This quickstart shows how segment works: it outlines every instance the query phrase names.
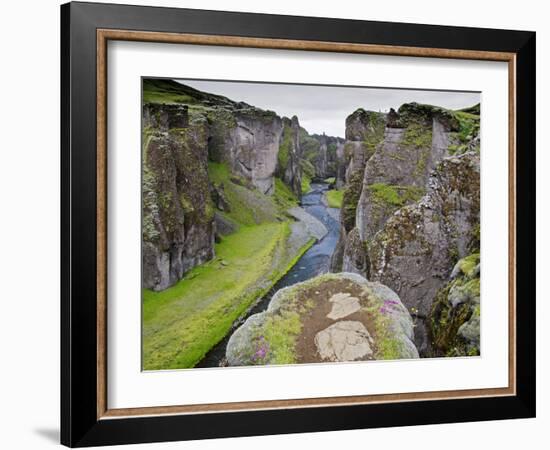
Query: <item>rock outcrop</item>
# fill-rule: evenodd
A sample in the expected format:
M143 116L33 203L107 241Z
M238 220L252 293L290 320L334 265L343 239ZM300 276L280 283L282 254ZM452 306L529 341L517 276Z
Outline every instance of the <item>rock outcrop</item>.
M373 281L379 281L394 290L416 319L415 342L422 355L431 355L431 344L428 338L427 319L437 292L447 283L454 264L473 251L476 231L479 235L479 117L474 110L450 111L433 106L410 103L383 115L358 109L346 121L346 147L349 158L342 211L342 226L340 239L331 263L331 270L357 273Z
M272 195L274 188L273 176L277 167L279 147L283 129L282 119L273 112L260 110L256 108L237 104L238 108L231 110L215 108L208 112L211 133L209 148L210 160L227 163L234 173L240 175L249 181L264 194Z
M310 134L302 127L299 136L302 153L302 160L312 167L311 173L307 174L312 178L323 179L334 177L335 181L340 179L340 186L343 185L346 164L344 154L344 141L341 137L336 137L323 134Z
M214 257L214 241L236 229L237 225L230 220L227 214L231 211L230 196L235 201L234 189L228 194L223 184L209 181L209 162L222 164L229 169L231 185L238 184L248 191L246 197L271 196L275 193L276 175L289 187L296 198L300 198L302 190L302 167L300 143L301 128L297 116L290 119L279 117L275 112L263 110L242 102L237 102L222 96L205 93L171 80L145 79L143 83L144 102L143 107L143 150L144 160L143 179L143 287L155 290L163 290L178 281L189 269ZM262 211L252 211L254 217L263 215Z
M146 104L143 109L144 127L143 152L143 190L142 253L143 287L155 290L163 290L180 279L187 270L214 257L214 209L211 198L208 174L208 124L205 118L190 119L185 105L168 105Z
M474 253L458 261L451 274L451 280L438 291L430 311L428 324L433 356L449 356L480 355L480 262L479 253Z
M402 208L395 212L371 241L368 247L369 269L370 279L380 281L394 289L408 308L419 320L419 326L416 332L415 341L420 352L429 352L430 346L423 325L431 309L432 303L438 291L448 280L453 267L457 260L468 255L478 239L479 227L479 157L476 153L470 152L459 156L444 159L432 173L428 185L428 193L418 202Z
M341 222L340 235L331 263L331 271L336 272L343 271L366 274L366 256L362 247L353 248L358 242L357 238L359 231L352 232L356 225L356 213L363 186L363 181L366 163L373 155L378 145L384 140L385 114L359 109L346 118L346 140L342 149L344 161L341 165L345 167L344 174L345 187L343 197L340 218ZM355 266L351 262L358 259L364 262ZM351 238L347 238L351 233Z
M228 342L226 354L228 364L233 366L252 365L378 360L387 359L418 358L418 352L412 341L414 324L410 315L395 292L380 283L369 282L359 275L347 273L323 275L278 291L273 297L266 311L249 317L243 325L235 331Z
M435 166L447 153L450 133L457 128L456 120L439 108L415 104L405 104L399 109L399 113L391 112L381 145L377 147L373 155L366 164L361 195L357 207L356 224L363 242L370 241L394 212L401 207L419 200L425 193L428 175Z
M302 190L302 174L300 162L301 158L300 137L299 139L300 127L299 122L297 117L293 115L292 119L283 118L283 131L278 154L278 161L277 174L291 189L298 199L301 198Z

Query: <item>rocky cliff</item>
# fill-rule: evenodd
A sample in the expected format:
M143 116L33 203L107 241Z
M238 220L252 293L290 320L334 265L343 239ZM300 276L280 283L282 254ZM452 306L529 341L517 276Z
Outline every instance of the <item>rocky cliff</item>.
M205 118L190 119L187 107L182 105L170 105L144 104L143 117L144 134L143 138L142 227L142 280L143 286L155 290L163 290L180 279L187 270L214 257L214 210L210 196L208 172L208 124Z
M282 289L275 294L265 312L250 316L242 326L235 331L228 342L226 354L228 364L234 366L253 365L359 361L410 358L418 358L418 352L412 341L414 324L410 315L394 291L379 283L369 282L361 276L349 273L322 275L304 282Z
M346 167L343 148L344 141L341 137L330 136L323 134L309 134L305 129L301 128L299 135L299 139L302 152L302 159L312 169L307 173L311 178L324 179L332 177L341 180L340 185L343 185L343 175Z
M365 166L374 153L378 145L383 141L386 118L384 114L359 109L346 118L346 139L341 150L343 158L343 180L337 180L345 185L340 216L341 223L340 236L331 263L331 270L335 272L341 271L352 272L366 275L366 258L357 240L359 235L356 226L356 213L362 190Z
M346 122L346 147L350 156L348 165L342 213L342 232L332 263L332 270L353 272L383 283L394 290L417 320L415 342L422 354L430 354L432 346L428 338L427 320L436 294L448 281L455 263L475 250L476 235L479 231L479 116L472 110L455 112L432 106L413 103L401 106L397 112L392 110L386 115L360 110L353 113Z
M396 211L373 238L368 245L369 271L370 280L378 280L394 288L414 315L420 319L416 332L415 341L420 351L428 352L432 344L427 339L427 330L423 329L437 293L448 281L453 268L458 259L466 257L473 251L478 251L479 215L479 156L475 153L469 152L457 157L444 158L437 167L428 181L428 193L419 201L404 207Z
M428 335L431 342L433 355L440 356L480 355L480 262L479 253L473 253L457 262L451 273L449 282L442 286L437 293L428 316Z
M284 127L283 120L273 112L264 110L220 96L202 92L171 80L145 79L143 86L143 287L155 290L163 290L176 282L191 268L213 258L217 223L220 234L230 233L235 226L216 211L227 212L231 209L230 201L226 197L223 184L212 184L208 171L209 163L219 163L228 167L235 182L240 184L250 191L249 196L272 195L275 189L275 173L279 167L283 179L298 194L300 181L299 147L289 147L286 167L281 167L279 156ZM297 142L297 118L289 127L294 136L291 142Z
M291 119L283 118L283 131L281 141L279 147L278 157L277 174L291 189L297 198L301 198L302 190L302 172L300 162L302 156L299 136L300 130L299 120L294 115Z

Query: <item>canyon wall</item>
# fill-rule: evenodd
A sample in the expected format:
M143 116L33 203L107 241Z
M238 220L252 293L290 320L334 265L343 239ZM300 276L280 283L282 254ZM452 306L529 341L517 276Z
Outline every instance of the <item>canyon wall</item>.
M398 111L391 110L387 115L359 109L348 117L346 124L346 144L348 158L341 218L342 226L340 239L331 264L331 270L357 273L372 281L380 281L396 292L415 319L415 342L421 354L428 355L437 352L437 345L433 345L429 318L433 316L433 300L449 281L454 266L459 260L479 251L479 110L455 112L432 106L409 103L401 106Z

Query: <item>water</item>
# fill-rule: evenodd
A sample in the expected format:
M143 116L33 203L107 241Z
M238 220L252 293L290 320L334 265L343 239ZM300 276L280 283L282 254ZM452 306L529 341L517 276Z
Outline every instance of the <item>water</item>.
M210 351L195 367L203 368L210 367L217 367L224 364L227 343L233 331L251 315L264 311L269 304L273 295L280 289L314 277L320 274L328 272L330 263L330 259L337 243L339 235L339 223L337 210L333 209L329 213L329 208L322 203L323 194L328 188L327 183L311 183L311 192L302 196L302 207L310 214L322 222L326 227L328 231L326 236L307 250L294 266L273 286L271 290L252 307L244 318L229 332L227 336Z

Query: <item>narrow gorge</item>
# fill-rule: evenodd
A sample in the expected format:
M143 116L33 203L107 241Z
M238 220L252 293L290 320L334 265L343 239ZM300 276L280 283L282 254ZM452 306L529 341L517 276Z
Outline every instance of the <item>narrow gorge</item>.
M165 79L144 79L142 125L142 300L143 370L244 365L282 364L479 355L480 301L479 151L479 105L457 111L413 102L386 113L360 109L349 111L343 137L308 132L297 115L282 116L273 111L194 88L184 82Z

